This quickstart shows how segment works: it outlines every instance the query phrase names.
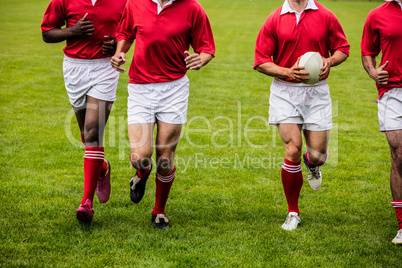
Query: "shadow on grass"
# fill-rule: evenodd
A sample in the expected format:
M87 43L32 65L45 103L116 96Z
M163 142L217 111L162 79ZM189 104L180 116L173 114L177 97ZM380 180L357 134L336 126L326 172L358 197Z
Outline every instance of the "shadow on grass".
M90 222L92 223L87 222L83 222L77 221L77 223L81 231L91 233L94 231L99 230L104 228L104 224L102 222L96 221Z

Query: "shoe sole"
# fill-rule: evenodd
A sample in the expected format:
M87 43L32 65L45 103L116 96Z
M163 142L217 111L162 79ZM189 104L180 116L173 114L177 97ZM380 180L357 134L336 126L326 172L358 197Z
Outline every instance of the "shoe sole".
M165 225L161 226L157 224L154 223L154 229L162 230L166 230L169 229L169 225Z
M145 189L147 180L149 178L146 178L148 177L140 179L135 185L131 179L130 182L130 198L132 202L136 204L140 202L142 199L145 193ZM132 190L132 188L134 185L136 189ZM138 193L138 191L142 191L142 193Z
M78 211L76 212L76 216L79 221L83 223L90 223L92 222L93 214L92 212L85 210L87 211Z
M154 229L165 230L170 228L169 223L170 222L166 223L164 221L162 225L162 223L157 223L155 222L156 216L157 215L152 215L152 219L151 220L154 226Z

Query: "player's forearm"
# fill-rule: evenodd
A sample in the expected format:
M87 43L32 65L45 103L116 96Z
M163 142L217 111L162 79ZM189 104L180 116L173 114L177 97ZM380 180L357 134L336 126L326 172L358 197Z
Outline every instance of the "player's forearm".
M132 44L132 43L126 40L122 40L118 41L116 49L115 55L118 55L123 52L123 53L127 53L129 50Z
M255 68L256 70L269 76L280 78L289 78L288 71L290 70L287 68L281 67L272 62L267 62L259 65Z
M62 42L70 38L74 37L74 35L73 30L72 32L70 28L66 28L60 29L56 28L42 33L42 38L44 42L49 43L57 43Z
M209 54L210 53L205 53L201 52L200 55L202 63L202 67L206 65L213 59L213 55Z
M348 57L349 56L345 53L341 51L337 50L338 51L335 51L333 55L328 59L330 59L331 67L336 66L340 64L345 61Z
M375 57L370 56L366 56L362 55L362 63L364 68L370 77L373 78L372 75L372 73L376 71L376 61Z

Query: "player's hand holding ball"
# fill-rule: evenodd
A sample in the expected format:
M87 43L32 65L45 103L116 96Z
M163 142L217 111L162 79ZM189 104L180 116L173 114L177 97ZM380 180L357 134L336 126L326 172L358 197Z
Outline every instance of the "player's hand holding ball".
M308 74L309 73L304 70L305 69L304 66L299 66L300 56L297 61L292 67L288 69L288 72L287 77L288 77L292 80L303 82L307 81L310 78L306 77Z
M324 79L328 76L330 69L332 65L331 59L330 58L326 58L322 57L323 63L323 67L321 68L320 79L318 80L322 80Z

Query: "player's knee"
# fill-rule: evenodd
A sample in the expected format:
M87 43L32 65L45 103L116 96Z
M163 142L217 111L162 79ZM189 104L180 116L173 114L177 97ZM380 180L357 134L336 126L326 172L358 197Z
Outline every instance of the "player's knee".
M287 147L285 154L286 152L286 158L287 156L288 160L296 162L300 160L301 158L301 148L295 147L297 146L293 146L288 148Z
M392 158L392 162L397 164L398 166L402 166L402 147L400 147L396 149L392 152L391 151Z
M151 164L151 155L147 155L136 153L131 153L130 156L130 162L135 169L139 170L144 169L150 166Z
M328 153L322 153L318 152L310 153L309 151L308 157L309 157L308 159L311 164L316 166L320 166L324 164L327 160Z
M161 155L157 160L157 172L162 175L166 175L172 172L174 168L173 160L168 157L169 156L165 156Z

